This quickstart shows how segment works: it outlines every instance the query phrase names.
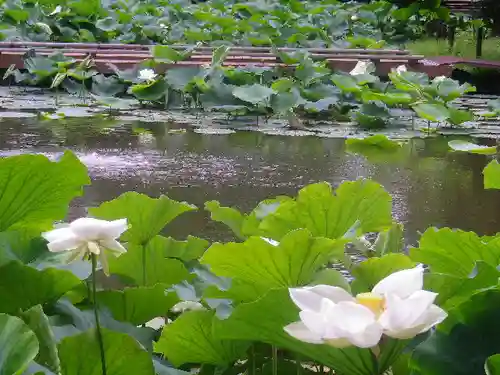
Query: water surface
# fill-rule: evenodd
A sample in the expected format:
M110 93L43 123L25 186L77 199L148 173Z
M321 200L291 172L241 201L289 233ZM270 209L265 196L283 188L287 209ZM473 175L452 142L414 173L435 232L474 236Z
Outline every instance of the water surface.
M84 214L87 207L95 206L124 192L133 190L156 197L162 194L197 205L201 211L183 215L168 228L167 232L180 239L191 233L214 241L232 239L230 232L223 226L210 221L202 208L205 201L215 199L226 205L249 211L261 200L281 194L293 195L304 185L319 181L326 181L334 185L361 177L371 178L383 185L393 195L393 210L395 218L405 224L409 244L417 242L419 232L430 226L446 226L476 231L482 234L492 234L500 230L500 193L484 190L482 171L488 159L483 156L447 152L447 137L439 137L427 140L413 139L408 156L386 163L372 163L362 156L346 153L343 139L300 136L295 137L263 134L258 132L242 131L230 134L199 134L192 131L179 131L177 126L170 123L145 123L122 120L114 121L98 118L78 118L48 121L28 117L3 119L0 123L0 155L4 156L27 152L37 152L53 157L67 149L73 150L88 167L93 184L85 189L85 195L74 203L71 212L72 217Z

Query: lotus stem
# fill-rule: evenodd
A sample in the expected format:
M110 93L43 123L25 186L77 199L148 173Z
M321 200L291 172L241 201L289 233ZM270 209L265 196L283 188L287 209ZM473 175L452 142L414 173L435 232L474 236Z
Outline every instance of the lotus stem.
M272 371L273 375L278 375L278 352L277 347L273 345L272 348Z
M96 327L96 334L100 352L102 372L102 375L107 375L106 366L105 353L104 348L104 344L100 324L98 312L98 305L96 295L96 288L97 280L96 282L97 262L97 258L96 254L91 253L92 271L92 293L93 307L95 319Z
M254 375L256 374L256 370L255 351L255 344L252 344L249 350L249 368L248 366L249 371L249 375Z
M301 358L299 354L298 353L295 361L296 363L296 375L301 375L302 373L302 369Z

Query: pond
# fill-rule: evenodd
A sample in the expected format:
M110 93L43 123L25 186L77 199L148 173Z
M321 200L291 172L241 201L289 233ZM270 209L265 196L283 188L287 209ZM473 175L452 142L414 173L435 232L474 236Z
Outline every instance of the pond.
M0 121L0 155L5 156L21 153L42 153L53 158L67 148L73 150L88 167L93 183L86 190L84 196L76 201L70 213L72 217L83 215L86 208L114 198L124 192L133 190L155 196L166 194L174 199L187 201L200 207L200 212L183 215L170 226L169 233L177 238L192 234L212 240L228 240L232 238L226 227L210 221L203 209L204 202L215 199L227 206L235 206L248 213L260 200L278 195L295 195L299 188L312 182L326 181L334 185L361 177L371 178L382 184L392 194L394 216L406 226L408 244L415 245L420 233L429 226L446 226L475 231L480 234L495 234L499 229L500 192L483 190L482 170L488 161L485 156L448 152L447 143L452 137L439 137L411 140L407 157L385 162L370 162L363 156L346 153L344 139L309 136L295 136L267 135L259 132L243 131L230 134L199 134L190 130L184 131L167 122L111 121L103 118L87 117L45 121L32 117L16 117Z

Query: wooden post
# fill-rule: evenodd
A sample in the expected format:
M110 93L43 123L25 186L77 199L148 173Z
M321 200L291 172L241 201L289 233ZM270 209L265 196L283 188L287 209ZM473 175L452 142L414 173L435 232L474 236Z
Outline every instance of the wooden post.
M482 55L482 49L484 37L484 27L482 26L480 26L477 31L476 50L476 58L480 58Z
M456 26L454 25L448 27L448 35L449 51L450 53L453 52L454 45L455 41L456 31Z

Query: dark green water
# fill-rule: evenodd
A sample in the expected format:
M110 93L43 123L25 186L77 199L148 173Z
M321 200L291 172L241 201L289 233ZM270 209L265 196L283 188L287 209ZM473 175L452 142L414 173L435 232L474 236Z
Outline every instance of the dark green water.
M490 234L500 231L500 193L483 189L482 170L487 162L487 157L447 152L447 137L425 140L413 140L407 157L383 163L371 163L363 157L346 153L343 139L328 138L271 136L256 132L239 132L227 135L206 135L190 132L170 133L168 123L111 122L94 118L69 119L58 121L40 121L35 118L19 118L0 121L0 156L6 156L26 152L43 153L53 158L65 149L72 149L89 168L92 184L85 191L84 197L76 201L71 211L72 218L84 214L86 207L93 206L131 190L145 193L151 196L166 194L175 199L187 201L200 206L200 212L185 215L170 226L167 231L178 239L193 234L212 240L226 240L232 237L225 227L210 221L202 208L205 201L214 199L248 212L262 199L283 194L294 195L300 187L312 182L327 181L335 185L343 181L364 177L371 178L382 184L393 195L393 210L395 218L405 224L409 244L415 243L419 232L430 226L448 226Z

